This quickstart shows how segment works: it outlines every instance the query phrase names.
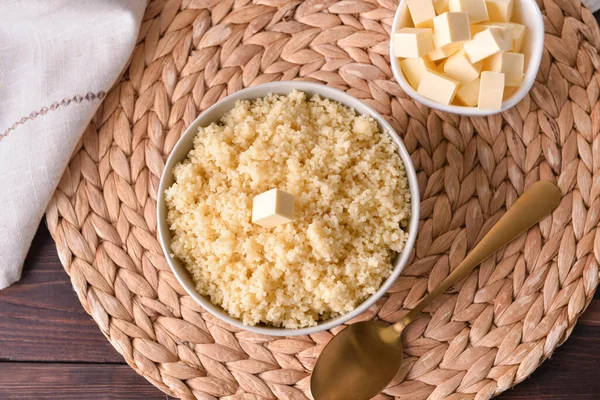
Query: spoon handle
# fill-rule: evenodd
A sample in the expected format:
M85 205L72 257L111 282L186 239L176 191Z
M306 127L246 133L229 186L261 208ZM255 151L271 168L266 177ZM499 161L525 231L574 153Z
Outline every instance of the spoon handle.
M560 190L552 183L545 181L535 183L521 195L452 273L434 290L429 294L399 322L394 325L395 330L400 331L420 314L424 308L450 287L465 277L474 268L491 255L506 245L525 231L548 215L559 205L561 198Z

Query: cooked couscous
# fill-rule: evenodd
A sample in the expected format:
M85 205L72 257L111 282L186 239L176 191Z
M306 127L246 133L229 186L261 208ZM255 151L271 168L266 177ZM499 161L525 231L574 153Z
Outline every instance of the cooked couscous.
M240 101L217 123L200 129L186 159L174 167L175 183L165 191L169 225L172 233L171 250L192 275L197 291L249 326L261 323L277 327L296 328L314 325L321 321L350 311L376 291L392 271L392 257L403 249L407 238L406 229L410 214L410 195L404 166L390 137L381 131L374 120L336 102L316 96L309 99L303 92L295 91L286 96L272 95L253 101ZM275 187L293 195L295 200L294 221L270 229L251 223L253 197Z

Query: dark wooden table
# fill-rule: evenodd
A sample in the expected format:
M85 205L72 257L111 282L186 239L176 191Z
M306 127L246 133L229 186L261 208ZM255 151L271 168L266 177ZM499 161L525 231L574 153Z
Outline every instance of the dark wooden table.
M83 310L59 261L54 244L46 227L42 224L37 233L26 261L21 281L0 293L0 399L164 399L168 398L131 369L100 332L93 320ZM595 298L566 343L526 381L499 397L501 399L560 399L579 400L600 399L600 292Z

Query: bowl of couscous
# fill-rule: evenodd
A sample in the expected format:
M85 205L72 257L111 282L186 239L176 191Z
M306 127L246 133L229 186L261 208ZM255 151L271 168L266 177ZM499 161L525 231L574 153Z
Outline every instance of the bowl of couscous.
M167 160L159 187L157 210L159 239L169 266L187 293L211 314L236 327L267 335L286 336L309 334L333 328L364 312L383 296L407 264L416 237L419 215L419 192L416 174L408 152L393 129L385 119L359 100L339 90L309 82L274 82L245 89L228 96L203 112L182 135ZM253 199L275 188L294 198L293 220L274 227L253 223Z

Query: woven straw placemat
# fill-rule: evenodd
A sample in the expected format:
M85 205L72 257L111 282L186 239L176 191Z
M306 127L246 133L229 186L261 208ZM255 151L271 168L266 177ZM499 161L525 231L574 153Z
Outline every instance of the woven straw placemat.
M569 335L598 285L598 259L600 255L600 84L600 31L591 13L576 0L538 0L545 13L546 44L538 78L530 94L516 107L500 115L484 118L465 118L436 112L410 100L393 80L388 57L388 35L397 0L292 1L284 0L178 0L150 2L130 65L108 96L82 138L47 212L47 221L60 257L84 308L131 367L166 393L185 399L304 399L308 394L310 372L321 349L341 328L305 337L273 338L235 329L210 316L183 291L165 262L156 238L155 208L158 184L165 160L182 132L203 110L229 94L244 87L276 80L304 79L345 89L384 115L403 138L417 169L422 199L420 231L411 262L387 296L355 321L377 318L393 323L451 271L526 187L537 180L555 181L565 195L559 207L551 216L497 254L427 309L428 314L408 327L405 336L406 363L379 399L487 399L526 379Z

